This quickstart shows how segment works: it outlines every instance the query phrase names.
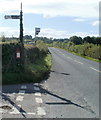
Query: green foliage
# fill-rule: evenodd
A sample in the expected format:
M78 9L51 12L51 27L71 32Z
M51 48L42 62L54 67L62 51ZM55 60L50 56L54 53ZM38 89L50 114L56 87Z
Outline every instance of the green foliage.
M48 48L44 42L40 40L41 41L37 41L37 46L42 54L43 54L46 53L44 54L48 53Z
M44 45L44 43L39 43L39 46L37 47L36 47L33 45L25 45L25 58L26 58L25 60L24 69L23 69L16 64L21 62L16 59L16 47L20 47L18 48L22 49L21 44L17 44L11 43L9 44L5 44L1 45L3 46L3 52L2 56L3 60L3 68L2 66L3 71L2 80L2 84L17 84L21 83L40 82L47 74L48 73L49 73L51 65L51 55L49 53L47 46ZM43 47L41 47L42 44Z
M84 43L79 45L75 45L75 43L70 41L67 43L53 42L53 46L56 47L62 48L68 50L68 51L76 53L81 56L85 57L86 56L96 59L101 60L101 55L100 48L101 50L101 45L99 45L88 43Z
M34 63L38 60L36 59L39 59L40 55L40 50L36 47L28 45L25 47L25 49L26 53L25 51L26 55L26 59L28 63ZM28 47L29 46L31 47Z
M5 36L2 34L1 39L2 42L5 42L6 40Z
M82 38L81 37L73 36L71 38L70 36L70 41L77 45L80 44L82 44Z
M17 63L21 61L18 61L16 58L16 48L19 48L21 51L21 47L22 48L20 44L13 43L10 43L6 44L2 44L2 72L4 73L9 71L10 72L18 72L20 69L21 68L17 66Z

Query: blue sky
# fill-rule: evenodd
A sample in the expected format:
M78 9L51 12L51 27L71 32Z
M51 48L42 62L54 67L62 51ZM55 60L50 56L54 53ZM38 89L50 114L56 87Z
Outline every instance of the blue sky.
M24 35L32 35L34 38L35 31L35 27L40 27L41 29L41 31L38 36L46 37L59 38L68 38L75 35L83 37L88 36L99 36L99 0L28 0L0 0L1 7L0 8L0 32L1 36L3 34L8 37L14 36L17 37L19 36L19 20L6 20L4 19L4 15L18 15L20 11L20 4L22 1L23 7L23 17L24 31Z

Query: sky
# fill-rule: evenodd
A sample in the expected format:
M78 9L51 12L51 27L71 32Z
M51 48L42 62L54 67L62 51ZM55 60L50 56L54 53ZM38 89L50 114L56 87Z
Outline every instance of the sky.
M38 36L40 37L57 38L69 38L72 36L79 36L83 38L83 37L90 36L99 36L99 1L101 0L0 0L0 37L3 33L6 37L19 37L19 26L20 22L19 19L4 19L4 16L7 15L19 15L20 13L20 6L22 1L23 17L23 23L24 35L32 35L33 38L35 35L35 27L37 27L41 29L41 30Z

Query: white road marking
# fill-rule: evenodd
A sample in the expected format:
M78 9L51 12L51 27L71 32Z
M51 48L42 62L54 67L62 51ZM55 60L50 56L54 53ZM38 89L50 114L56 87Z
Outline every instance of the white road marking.
M38 86L38 83L34 83L34 85Z
M20 114L26 115L28 113L24 112L20 112Z
M21 90L20 89L19 94L25 94L25 90Z
M16 99L16 101L23 101L24 96L23 98L23 96L18 96Z
M37 96L41 97L41 93L36 92L35 95L36 96Z
M101 73L101 71L98 70L92 67L89 67L92 69L96 71Z
M27 114L30 115L35 115L35 113L28 112Z
M13 106L12 110L13 108L13 111L8 113L13 114L20 114L20 111L21 105L18 105L18 108L17 106ZM16 109L16 107L17 107L17 108Z
M80 64L84 64L82 62L75 60L74 61Z
M35 101L38 103L42 103L43 102L41 98L35 98Z
M34 86L34 90L39 91L41 89L38 87Z
M26 85L22 85L21 88L22 89L27 89L27 86Z
M1 107L0 109L0 113L3 113L3 109Z
M42 107L38 107L37 110L37 114L40 115L46 115L46 113L44 109Z

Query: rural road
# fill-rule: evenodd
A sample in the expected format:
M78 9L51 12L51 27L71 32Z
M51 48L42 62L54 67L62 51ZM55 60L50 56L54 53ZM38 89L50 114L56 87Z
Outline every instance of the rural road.
M48 79L47 79L41 83L39 83L12 85L2 86L2 93L1 91L2 99L2 104L3 110L1 107L0 109L0 113L2 113L2 117L5 118L99 118L99 74L101 74L101 72L99 69L99 63L91 61L67 52L61 49L55 48L49 48L50 51L52 55L52 63L53 63L50 74Z

